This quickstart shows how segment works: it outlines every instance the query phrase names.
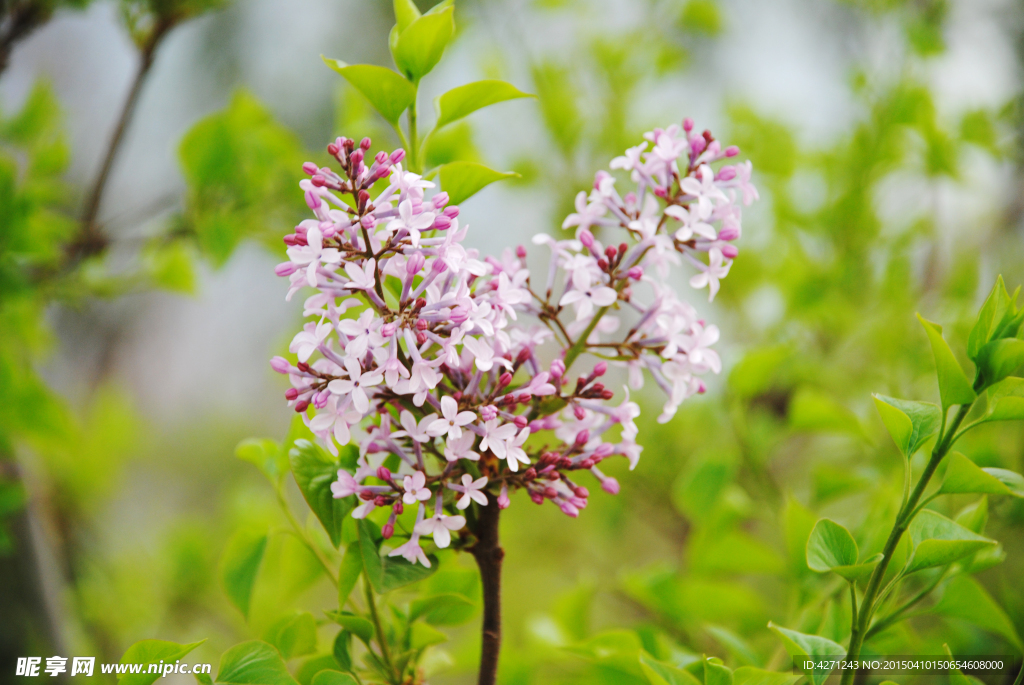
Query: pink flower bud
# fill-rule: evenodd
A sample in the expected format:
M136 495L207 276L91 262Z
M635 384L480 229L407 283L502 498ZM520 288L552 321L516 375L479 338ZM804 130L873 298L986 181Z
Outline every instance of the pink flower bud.
M602 489L613 495L617 495L620 490L620 486L617 480L611 477L607 477L601 481Z
M438 274L442 273L448 269L448 266L446 262L440 259L435 259L432 264L431 272Z
M738 155L740 151L739 146L731 145L726 148L724 152L726 157L734 157Z
M388 159L388 154L384 151L380 151L374 156L374 161L378 164L384 164Z
M305 198L307 205L311 210L315 210L320 208L321 204L321 200L316 194L311 191L305 191Z
M510 505L510 500L508 494L508 490L507 485L503 485L497 501L499 509L507 509Z
M643 271L642 267L638 266L634 266L629 269L627 273L630 278L634 280L640 280L643 275Z
M731 166L723 166L719 171L716 176L717 180L724 181L728 181L733 179L736 175L736 171L735 167Z
M498 409L493 405L486 405L481 408L480 413L481 418L485 421L493 420L497 417L498 413Z
M451 225L452 219L442 213L437 216L434 221L433 228L437 230L447 230Z
M524 245L518 245L516 248L516 254L519 259L525 259L527 255L527 251Z
M578 517L579 511L572 503L567 501L559 503L559 507L562 512L568 516L575 518Z
M403 503L400 499L396 500L393 506L393 512L397 515L401 515L404 511L404 507Z
M539 505L543 504L544 498L540 493L536 492L531 492L530 495L531 500L536 504Z
M683 122L683 126L684 130L688 133L692 130L694 126L694 121L690 118L686 118Z
M415 324L415 329L419 331L424 331L428 329L429 323L424 319L418 319Z
M581 421L585 419L586 414L582 407L578 406L579 405L574 405L573 409L574 415L576 419Z
M298 268L291 262L284 262L279 264L275 268L275 275L282 277L288 276L295 272Z
M312 162L305 162L302 166L303 171L308 175L316 174L319 170L318 166Z
M582 229L580 232L579 238L582 244L589 249L594 245L594 237L592 233L587 229Z
M291 367L290 363L284 358L279 356L276 356L271 359L270 363L273 370L282 374L290 372Z
M324 176L319 174L314 174L311 179L312 184L317 187L323 187L328 182Z
M327 145L327 150L330 155L335 156L340 152L340 146L335 143L331 143Z
M381 327L381 335L387 338L392 337L395 333L397 329L397 325L393 322L388 322Z
M596 458L602 459L607 457L614 453L614 445L610 443L601 443L595 450L592 456Z
M556 359L550 363L549 371L552 377L562 377L565 373L566 368L564 362L560 359Z
M499 379L499 387L505 387L511 383L512 379L512 374L506 371L506 372L502 373Z
M719 232L718 237L719 240L728 241L737 240L740 236L740 232L736 228L730 227L725 227Z
M585 499L589 496L589 492L586 487L581 486L576 486L574 489L574 494L580 498Z
M388 482L392 479L392 475L389 469L383 466L379 466L376 474L379 479L383 481Z
M372 230L376 225L377 221L375 216L371 214L366 214L360 218L360 225L364 228L368 230Z
M656 196L662 198L666 198L668 195L668 191L665 187L656 186L653 191Z
M594 375L599 377L604 375L607 371L608 367L607 363L603 361L597 363L594 367L593 372Z
M305 412L309 405L309 402L305 400L300 400L302 401L297 402L294 408L296 413L301 413Z
M694 136L690 141L692 153L695 157L705 150L707 144L706 140L702 137L698 136Z
M721 247L721 251L724 257L730 259L735 259L738 255L738 248L734 245L725 245Z
M575 444L579 447L586 445L590 438L589 430L585 429L577 434L575 438Z
M528 425L528 421L526 417L521 415L515 416L514 422L517 428L522 429Z
M330 393L326 390L323 390L315 395L313 405L318 409L322 409L327 406L328 401L330 397Z
M469 317L469 311L465 308L460 306L455 308L450 316L450 320L456 325L460 325L466 321Z
M455 219L459 214L459 208L456 206L448 206L443 210L443 214L451 219Z
M351 153L350 158L351 162L357 166L361 165L364 158L364 154L362 149L358 149Z
M373 498L374 504L378 507L383 507L387 505L388 499L382 495L378 495Z
M389 539L393 536L394 530L394 525L389 522L383 526L381 531L384 539Z
M390 156L390 160L392 164L398 164L405 158L406 154L404 149L399 148L392 152Z
M706 386L703 381L698 381L698 387L697 392L700 394L704 394L706 391Z
M372 143L371 139L368 137L364 137L360 143L360 148L365 151L371 147Z
M427 337L425 333L419 330L416 335L417 345L423 345L427 341Z
M409 275L414 275L421 271L425 263L425 258L422 253L414 253L407 261L405 267L406 273Z
M436 194L431 198L431 202L435 209L439 209L439 210L448 204L450 198L447 192L442 191Z

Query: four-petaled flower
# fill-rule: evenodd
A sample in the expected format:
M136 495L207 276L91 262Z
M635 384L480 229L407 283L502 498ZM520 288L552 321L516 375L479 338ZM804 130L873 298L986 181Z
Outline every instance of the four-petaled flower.
M421 501L425 501L431 497L431 490L425 486L425 482L426 478L424 472L416 470L413 474L405 476L403 483L404 491L403 500L406 504L411 505Z
M359 361L350 356L345 359L345 368L348 373L348 379L341 378L333 380L328 384L328 390L337 395L349 395L355 409L364 415L369 410L369 400L365 389L381 384L383 376L379 369L368 370L364 373L361 368Z
M437 506L435 515L416 524L414 531L421 535L432 535L436 547L445 548L449 546L451 538L451 531L458 531L466 525L466 518L460 515L448 516L443 514L443 509Z
M701 273L694 275L688 283L697 290L709 286L709 302L713 300L719 289L719 281L728 275L731 265L731 261L725 259L721 250L715 246L709 249L709 265L700 264Z
M427 434L434 437L447 435L447 440L452 441L460 439L463 434L462 427L472 423L476 418L476 413L469 411L458 412L458 404L456 400L447 396L440 399L442 418L437 419L427 427Z
M618 296L615 290L606 286L593 286L581 290L575 289L566 292L560 300L559 305L563 306L574 303L576 310L576 321L580 321L590 317L594 311L595 305L599 307L606 307L612 305L616 300Z
M449 487L462 493L462 496L456 501L456 507L461 510L467 509L472 500L483 506L487 506L488 500L486 494L482 492L482 488L486 486L488 479L485 475L478 479L474 480L470 474L463 474L461 481L462 485L450 485Z

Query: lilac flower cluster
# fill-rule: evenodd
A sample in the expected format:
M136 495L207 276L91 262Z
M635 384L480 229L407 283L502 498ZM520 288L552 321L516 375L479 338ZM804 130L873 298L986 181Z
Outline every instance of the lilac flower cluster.
M305 315L312 318L289 346L298 363L275 356L272 367L292 380L285 398L333 453L353 440L360 445L356 473L340 470L333 496L360 498L353 516L364 517L377 507L391 507L384 538L393 536L396 517L407 506L417 506L416 522L407 542L390 553L429 565L419 541L425 535L444 548L467 521L458 513L474 502L508 507L510 490L525 489L536 504L549 500L572 517L587 505L588 490L574 480L578 471L589 471L609 493L618 492L618 483L598 468L601 461L620 455L634 468L642 449L636 442L639 408L626 389L620 403L600 381L610 363L628 366L630 386L640 388L647 370L669 397L659 420L668 421L684 399L705 389L700 374L721 371L720 359L710 347L720 335L666 283L670 268L685 261L697 271L689 285L716 293L737 252L733 243L740 237L740 207L758 198L750 181L751 163L711 166L739 153L685 123L646 134L647 141L611 161L611 168L626 171L637 189L620 196L611 173L600 171L589 194L581 192L563 228L576 227L574 240L537 235L533 243L551 248L545 286L539 290L525 264L526 248L506 249L500 258L485 257L461 245L467 233L445 191L426 196L434 184L403 168L404 151L369 153L371 142L340 138L328 146L342 173L307 162L301 187L315 218L301 222L285 240L289 260L277 266L276 274L290 278L289 298L307 285L318 291L305 301ZM573 381L567 371L583 352L599 360ZM623 242L604 246L597 237L615 232ZM400 464L395 474L383 464L388 457Z

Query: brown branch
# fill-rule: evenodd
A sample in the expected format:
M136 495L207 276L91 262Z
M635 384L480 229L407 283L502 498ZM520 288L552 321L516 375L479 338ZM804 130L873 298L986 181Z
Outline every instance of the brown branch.
M101 252L108 246L108 239L103 233L97 221L99 211L110 175L135 111L144 84L153 64L156 51L163 39L177 23L173 17L167 17L159 20L153 27L146 41L141 47L139 66L108 147L100 170L87 197L81 220L81 228L78 236L68 247L68 259L73 264Z
M487 506L477 508L479 513L475 532L478 541L470 550L476 561L481 574L484 608L482 628L482 646L478 685L495 685L501 641L501 570L504 552L499 543L499 520L500 510L495 497L491 495Z
M2 24L0 31L0 74L6 69L15 43L24 38L35 29L50 19L52 15L52 8L45 7L45 3L39 2L17 2L8 8L4 7L7 3L0 3L6 17L0 17Z

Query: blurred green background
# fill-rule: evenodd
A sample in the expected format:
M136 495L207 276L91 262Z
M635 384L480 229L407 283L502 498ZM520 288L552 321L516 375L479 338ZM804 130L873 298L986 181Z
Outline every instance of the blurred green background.
M458 39L424 85L421 107L449 87L478 78L503 78L539 96L483 111L431 143L427 165L466 158L523 174L518 182L493 185L462 206L471 245L488 254L558 229L577 191L645 130L690 117L751 157L762 200L748 210L740 256L713 307L691 298L722 330L723 373L666 426L654 423L660 401L650 384L641 395L643 456L635 472L610 469L623 486L617 498L596 491L578 521L518 496L504 517L505 683L647 682L619 656L641 647L665 660L707 652L736 665L785 666L768 620L843 640L849 629L842 601L817 601L828 582L806 568L803 543L818 516L829 516L860 532L861 549L879 547L900 496L903 464L870 403L870 392L928 400L937 397L931 356L914 311L940 323L960 359L973 314L1000 272L1012 290L1024 280L1024 149L1021 145L1024 6L1011 0L458 0ZM273 274L285 234L305 210L297 185L303 160L324 161L323 145L337 135L375 137L375 148L396 146L388 127L318 57L389 65L390 2L345 0L198 2L51 2L0 2L0 397L0 681L17 655L90 654L112 663L137 639L209 640L192 655L206 662L298 607L319 615L331 593L306 550L285 535L272 538L246 623L220 587L218 565L226 540L238 527L280 524L272 493L233 449L245 436L285 437L290 417L267 359L285 349L302 313ZM1008 616L980 623L952 608L893 630L890 653L913 653L1014 654L1024 627L1024 504L993 499L987 535L1003 541L1005 560L975 576ZM154 47L95 219L103 247L82 250L82 216L125 101L162 16L175 21ZM471 683L478 650L476 621L446 630L453 640L430 653L431 683ZM1024 470L1023 429L1012 423L977 429L960 447L983 465ZM14 35L29 6L40 10L37 23ZM328 650L333 631L323 626L320 645Z

